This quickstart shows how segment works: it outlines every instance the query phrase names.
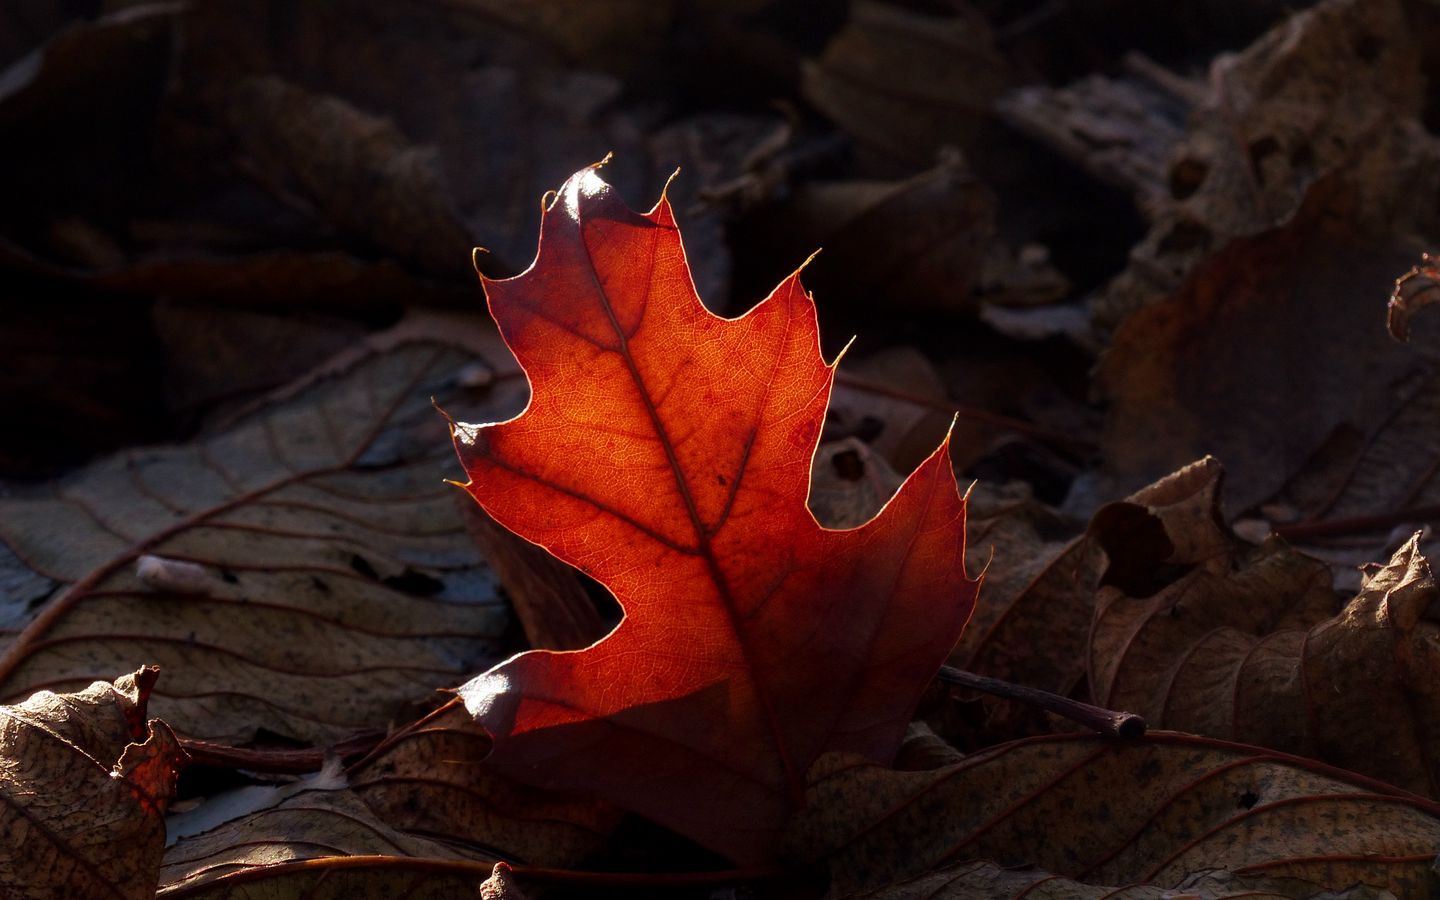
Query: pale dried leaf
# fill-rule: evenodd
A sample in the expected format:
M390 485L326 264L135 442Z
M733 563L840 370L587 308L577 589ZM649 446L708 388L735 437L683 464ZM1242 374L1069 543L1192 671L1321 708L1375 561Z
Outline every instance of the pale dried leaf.
M165 837L164 815L185 757L170 729L161 720L146 720L146 699L158 673L149 667L110 683L98 682L75 694L39 692L20 704L0 708L0 896L44 900L56 897L144 900L153 896Z
M487 362L452 323L448 339L402 331L361 348L239 419L233 426L186 445L135 450L95 464L54 484L0 498L0 536L28 568L64 586L6 647L0 662L0 694L19 697L40 688L82 685L137 658L155 660L169 673L154 699L154 710L187 736L235 742L250 740L260 728L306 741L323 742L384 723L493 660L505 616L494 577L464 528L455 491L441 482L452 471L443 420L431 406L431 397L476 405L482 415L499 417L523 400L524 383L505 379L468 397L455 378L465 367ZM135 566L143 555L183 565L183 584L141 580Z

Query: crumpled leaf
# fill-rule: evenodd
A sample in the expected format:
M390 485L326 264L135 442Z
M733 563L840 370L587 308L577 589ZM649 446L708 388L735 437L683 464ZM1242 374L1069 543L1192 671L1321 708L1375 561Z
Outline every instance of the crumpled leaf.
M232 424L186 445L136 450L99 462L58 482L0 497L0 537L26 566L62 587L43 604L32 604L18 635L7 635L0 663L0 696L22 696L41 688L81 685L137 656L162 664L168 675L153 697L152 708L184 736L246 742L260 729L318 744L382 723L494 659L505 615L493 575L465 531L455 497L443 484L444 427L434 417L431 396L501 413L519 406L521 380L498 378L503 352L492 336L446 319L402 327L344 355Z
M1110 404L1102 445L1106 472L1077 488L1070 507L1082 512L1209 452L1225 460L1233 474L1228 497L1238 511L1269 499L1342 428L1370 435L1397 411L1419 366L1416 354L1384 337L1362 296L1375 296L1438 229L1432 205L1419 200L1435 191L1440 145L1419 123L1423 97L1409 28L1399 2L1329 0L1283 24L1238 57L1217 62L1210 108L1197 118L1174 164L1193 163L1206 173L1133 253L1132 265L1093 307L1098 321L1119 327L1098 372L1098 385Z
M1323 760L1427 796L1440 796L1440 748L1430 731L1440 714L1440 693L1433 687L1440 662L1440 624L1426 615L1438 592L1417 534L1386 565L1371 572L1359 594L1337 614L1328 565L1293 551L1276 538L1254 548L1232 537L1211 515L1181 520L1161 513L1135 529L1129 539L1144 529L1174 549L1169 554L1137 552L1130 560L1132 585L1112 584L1099 590L1090 638L1091 685L1097 702L1142 714L1153 725L1242 741ZM1212 507L1218 502L1220 471L1214 465L1174 475L1177 492L1194 492L1171 509ZM1165 570L1188 570L1151 595L1136 595L1129 588ZM1228 548L1220 552L1193 552L1216 542Z
M591 168L569 179L543 218L540 255L526 275L486 285L493 314L533 384L525 414L496 426L455 425L457 451L471 479L466 487L495 519L611 588L628 615L612 634L585 651L525 653L463 686L460 696L497 742L488 764L524 781L605 796L741 861L767 858L780 821L800 803L804 767L826 749L846 749L882 760L893 755L916 702L968 617L976 585L964 573L963 509L943 442L875 519L853 532L822 530L805 505L811 462L834 372L820 359L814 306L793 275L745 317L726 321L707 313L692 289L671 211L664 199L644 217L629 210Z
M1257 235L1294 221L1312 187L1335 176L1361 186L1364 195L1348 210L1353 225L1383 233L1408 228L1418 210L1411 195L1435 151L1418 124L1424 93L1412 32L1399 0L1328 0L1281 22L1240 54L1219 56L1211 66L1209 93L1191 115L1187 135L1170 151L1169 209L1158 210L1149 235L1132 251L1133 264L1097 300L1096 317L1112 326L1136 309L1173 293L1197 263L1236 238Z
M1152 732L1141 740L1121 742L1088 734L1033 738L997 746L950 766L923 772L899 772L843 754L826 755L811 770L807 809L793 821L786 840L799 858L824 862L831 874L831 890L838 897L880 888L969 860L989 860L1005 867L1032 866L1091 885L1153 885L1173 889L1211 871L1307 881L1331 891L1362 883L1403 896L1427 896L1436 882L1431 865L1440 841L1440 806L1397 789L1311 761L1268 750L1180 734Z
M186 757L171 730L159 719L147 719L147 699L159 672L148 666L111 683L97 682L72 695L40 691L18 705L0 707L0 894L8 898L126 898L144 900L153 897L165 837L164 816Z

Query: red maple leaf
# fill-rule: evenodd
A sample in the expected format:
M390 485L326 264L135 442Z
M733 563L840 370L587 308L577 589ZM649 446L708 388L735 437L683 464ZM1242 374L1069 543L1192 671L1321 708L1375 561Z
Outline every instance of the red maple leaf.
M466 488L496 520L608 586L626 613L617 629L584 651L522 653L463 686L460 695L495 741L489 764L522 781L605 796L745 863L773 857L776 830L802 803L806 769L823 751L844 750L889 762L921 694L953 646L971 612L978 584L963 571L965 502L958 494L945 443L935 450L873 521L849 531L822 529L806 506L810 468L835 373L821 358L814 304L794 274L745 316L725 320L706 311L694 290L671 209L664 198L644 216L631 211L591 167L569 178L544 214L537 260L525 274L484 284L492 314L532 384L526 411L504 424L454 426L457 450L471 480Z

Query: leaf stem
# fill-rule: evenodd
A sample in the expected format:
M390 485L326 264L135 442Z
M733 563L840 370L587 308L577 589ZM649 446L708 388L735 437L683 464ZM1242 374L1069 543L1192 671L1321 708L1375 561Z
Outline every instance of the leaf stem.
M1000 698L1018 701L1047 710L1102 734L1127 739L1137 738L1145 734L1148 726L1144 718L1132 713L1111 710L1078 701L1046 691L964 671L948 666L942 666L937 677L944 682L980 691Z

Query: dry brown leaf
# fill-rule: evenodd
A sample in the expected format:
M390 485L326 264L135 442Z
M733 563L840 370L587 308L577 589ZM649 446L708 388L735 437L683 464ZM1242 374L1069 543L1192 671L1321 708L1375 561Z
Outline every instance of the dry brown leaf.
M403 832L381 818L347 790L303 792L275 806L177 843L165 853L158 898L216 898L291 897L378 900L400 897L443 899L474 896L479 884L488 876L496 857L489 853Z
M460 15L471 16L480 21L495 21L535 39L575 67L622 71L632 70L663 47L676 12L673 0L614 0L602 4L574 3L567 0L541 0L518 4L501 0L456 0L448 5Z
M1131 72L1119 77L1095 74L1058 89L1038 84L1019 88L999 99L997 111L1007 123L1077 164L1099 180L1132 194L1141 213L1155 214L1167 208L1173 200L1168 182L1176 176L1167 170L1173 145L1181 138L1188 106L1185 101ZM1176 165L1174 171L1182 174L1189 171Z
M597 800L551 793L509 781L480 764L490 746L489 738L458 703L452 703L387 740L374 754L349 770L351 790L387 824L410 833L424 835L452 844L483 848L510 860L541 866L570 867L597 849L619 823L620 810Z
M850 22L829 44L818 61L805 65L802 89L804 96L863 146L887 160L909 167L932 164L937 150L945 144L971 148L992 119L992 103L1013 81L1009 64L994 46L985 20L965 6L961 15L943 17L914 11L874 0L861 0L852 6Z
M492 660L505 616L494 577L465 531L454 491L441 480L453 471L442 419L431 406L431 397L490 419L514 410L523 400L523 380L503 377L492 361L506 359L492 333L432 319L429 331L402 326L321 368L227 428L185 445L136 450L99 462L56 483L0 497L0 536L27 568L63 586L6 645L0 661L0 694L14 698L44 687L72 687L137 658L156 660L169 674L153 701L155 710L186 736L233 742L251 740L259 729L319 744L387 721Z
M1238 512L1271 497L1320 450L1339 428L1369 435L1399 411L1409 383L1421 376L1418 357L1386 337L1373 310L1354 298L1374 295L1410 257L1410 250L1348 234L1348 210L1359 196L1340 181L1329 181L1311 189L1304 210L1292 224L1255 237L1238 239L1199 265L1175 297L1134 313L1117 332L1096 376L1111 404L1101 441L1107 473L1079 492L1082 506L1111 497L1127 485L1152 479L1208 452L1224 459L1233 475L1227 499Z
M1329 567L1273 540L1254 548L1233 539L1213 519L1176 522L1154 518L1145 524L1177 551L1132 557L1131 585L1151 580L1166 569L1188 569L1151 596L1135 595L1120 583L1103 587L1098 594L1089 650L1093 691L1098 702L1141 713L1154 725L1236 740L1321 759L1428 796L1440 796L1440 745L1433 730L1440 717L1440 693L1433 687L1440 664L1440 624L1425 616L1439 595L1417 535L1401 548L1387 566L1372 571L1359 594L1336 616ZM1177 548L1218 539L1230 543L1229 551L1200 558ZM1218 487L1218 472L1206 484L1191 480L1201 494Z
M151 317L163 349L166 372L165 387L168 406L182 416L192 416L203 410L214 416L216 410L250 400L307 373L317 359L327 359L365 337L367 331L357 323L348 320L297 313L278 315L214 304L183 304L160 300L151 309Z
M970 493L967 565L987 573L971 622L950 656L950 664L958 668L1068 695L1083 681L1085 636L1093 605L1093 592L1103 566L1103 553L1096 544L1073 536L1076 530L1026 492L994 487L980 481ZM935 723L947 737L971 747L977 740L981 746L1021 734L1043 733L1053 730L1045 715L1035 708L1007 703L983 697L984 722L965 725Z
M837 378L825 424L825 437L831 440L852 436L862 440L898 471L911 471L947 432L953 417L944 384L934 366L923 353L912 347L901 346L888 348L867 356L852 364L847 361Z
M147 718L146 702L158 670L148 667L109 683L99 681L72 695L40 691L16 706L0 707L0 869L0 894L7 898L99 898L143 900L153 897L165 837L164 816L186 756L163 721Z
M528 900L528 895L519 887L510 867L504 863L497 863L490 877L479 886L481 900Z
M1418 123L1424 95L1406 17L1393 0L1330 0L1284 23L1237 57L1220 59L1212 74L1214 93L1178 149L1171 180L1180 196L1133 253L1131 267L1109 287L1093 312L1106 325L1123 321L1099 370L1098 385L1111 404L1103 441L1107 473L1076 491L1075 509L1087 509L1208 452L1225 460L1233 475L1228 497L1238 511L1272 497L1341 427L1370 435L1396 410L1417 367L1416 355L1386 339L1364 297L1380 294L1437 230L1431 197L1438 183L1440 146Z
M817 448L811 472L811 484L807 504L818 521L827 528L837 529L857 527L869 521L894 494L904 480L885 459L857 438L849 437L842 440L822 443Z
M1271 878L1207 871L1187 878L1172 888L1147 885L1116 886L1088 884L1031 867L1003 867L991 862L980 861L949 866L875 889L847 895L858 900L970 900L981 897L990 900L1167 900L1209 900L1283 898L1307 898L1311 900L1393 900L1393 893L1362 885L1329 892L1314 883L1293 878Z
M235 87L227 111L248 171L277 190L293 189L315 206L317 214L348 238L440 275L461 276L469 269L469 252L476 238L450 205L436 149L411 144L393 123L369 114L336 97L313 93L274 76L247 79Z
M1032 866L1091 885L1152 885L1174 888L1219 869L1240 875L1303 879L1331 891L1362 883L1405 896L1427 896L1436 883L1431 865L1440 842L1440 808L1430 801L1322 764L1261 749L1180 734L1154 733L1131 743L1080 734L1027 739L996 747L951 766L924 772L898 772L843 755L826 756L812 769L807 808L792 824L789 847L802 859L825 862L834 894L844 896L889 885L968 860L989 860L1005 867Z
M1355 228L1387 234L1406 227L1420 209L1411 194L1419 185L1414 179L1434 157L1433 143L1415 121L1423 104L1423 83L1408 21L1399 0L1329 0L1283 21L1240 54L1219 56L1211 66L1209 94L1192 114L1187 135L1171 152L1168 181L1171 204L1159 213L1148 236L1132 252L1132 265L1098 300L1096 317L1113 326L1134 310L1173 293L1196 263L1236 238L1263 233L1294 220L1312 186L1334 175L1362 186L1364 196L1352 213Z
M849 180L805 185L766 223L767 234L773 232L772 252L780 259L791 255L797 260L824 248L805 268L806 285L830 304L845 304L870 311L879 304L913 313L958 313L973 309L972 291L980 278L982 264L995 229L996 197L954 153L947 153L934 167L908 178L892 181Z
M609 629L573 569L559 564L544 550L514 534L496 522L477 505L462 506L462 515L468 528L490 564L497 573L511 608L525 633L527 647L535 649L572 650L583 648L603 637Z
M0 147L0 191L7 199L0 213L0 231L43 257L82 265L114 258L119 252L106 211L135 202L144 192L152 166L145 145L161 101L175 23L183 3L141 3L86 21L73 22L0 73L0 130L7 138ZM24 32L26 20L46 18L42 13L7 7L0 30ZM104 148L103 164L97 164L96 148Z

